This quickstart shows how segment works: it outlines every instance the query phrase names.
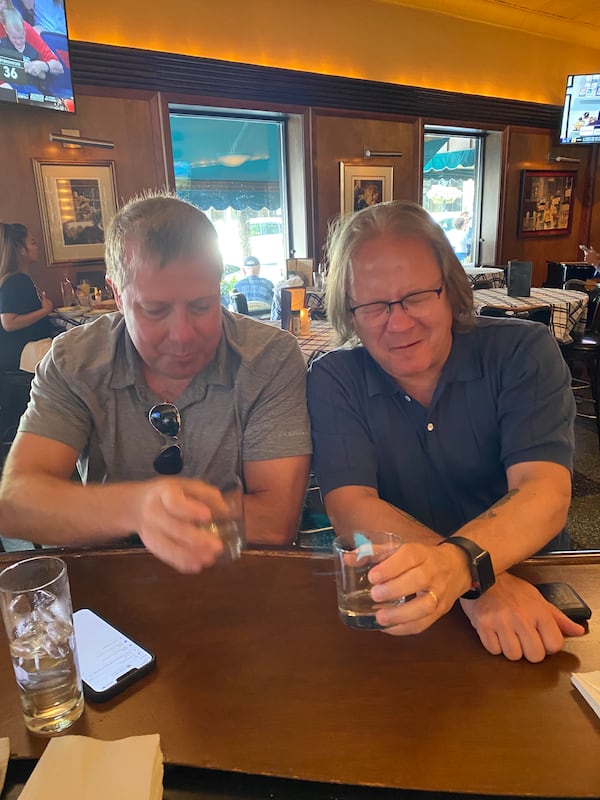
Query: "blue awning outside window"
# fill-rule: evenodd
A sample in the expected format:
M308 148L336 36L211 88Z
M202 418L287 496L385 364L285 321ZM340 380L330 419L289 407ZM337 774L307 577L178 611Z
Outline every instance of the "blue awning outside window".
M431 157L429 161L426 161L424 168L424 173L433 172L441 172L445 170L452 170L473 168L475 161L475 149L469 149L465 150L456 150L443 153L437 153Z
M438 137L426 139L424 143L424 157L423 162L426 166L430 160L438 153L441 148L447 145L449 138L447 137Z
M281 208L281 128L280 123L262 120L208 117L204 116L171 114L170 121L177 193L204 209L213 208L221 210L231 207L237 210L248 209L258 211L264 208L275 210Z
M177 194L202 209L213 208L217 210L224 210L229 207L239 210L249 209L255 211L265 208L275 211L281 208L281 197L278 183L234 184L224 182L208 184L199 183L197 189L192 182L192 187L187 189L177 188Z

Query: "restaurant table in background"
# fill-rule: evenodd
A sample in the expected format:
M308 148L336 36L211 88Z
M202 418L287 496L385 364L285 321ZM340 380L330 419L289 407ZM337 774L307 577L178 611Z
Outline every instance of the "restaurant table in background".
M116 307L109 308L78 306L67 308L55 309L49 316L52 326L59 331L63 331L75 326L81 325L91 321L99 316L116 311Z
M307 362L316 351L328 352L336 347L335 338L335 332L331 324L326 320L311 320L310 327L310 333L305 336L295 336ZM264 321L260 321L275 327L281 327L281 321Z
M512 661L487 653L458 605L423 634L401 637L348 629L338 617L332 558L300 553L245 552L237 563L218 565L198 575L180 575L143 550L124 552L106 551L65 553L74 608L90 607L156 654L157 669L106 704L87 703L85 714L69 731L106 740L158 732L167 763L196 767L200 787L204 769L221 770L223 775L258 776L330 783L329 796L346 796L337 784L366 787L363 798L381 797L381 787L395 787L394 798L405 796L400 790L539 797L597 797L600 789L600 720L570 683L571 673L593 671L600 667L600 556L576 556L539 559L515 571L534 582L569 581L594 610L588 635L566 640L563 650L538 664ZM4 629L0 633L0 736L9 736L13 759L39 758L47 740L30 735L24 726ZM16 559L7 554L0 559L0 566Z
M502 288L506 286L505 274L502 269L495 269L488 267L463 267L473 287L475 288L479 282L490 282L494 288Z
M550 329L557 340L562 344L566 344L572 341L571 333L582 334L585 330L587 315L588 294L582 292L565 290L553 288L532 288L530 297L509 297L506 289L485 289L477 290L473 295L475 313L479 314L482 307L487 306L495 306L505 308L516 308L541 305L551 305L552 311Z

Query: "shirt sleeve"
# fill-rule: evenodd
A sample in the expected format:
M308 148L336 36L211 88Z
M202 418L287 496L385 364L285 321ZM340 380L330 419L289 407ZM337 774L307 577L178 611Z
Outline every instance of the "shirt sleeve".
M18 273L8 278L0 288L0 313L26 314L41 308L41 303L34 285L30 277L24 273Z
M366 400L366 384L358 352L344 352L332 352L313 362L309 371L307 394L313 441L313 468L323 495L334 489L348 485L359 485L377 489L377 455L364 407Z
M59 60L57 56L48 46L37 32L25 21L25 33L26 42L32 46L37 52L40 60L47 63L52 60Z
M571 385L571 374L554 338L546 327L531 323L527 328L527 334L516 340L514 350L504 359L499 377L498 404L497 414L501 432L501 456L505 469L520 462L543 461L561 464L571 471L573 467L575 406Z
M261 373L259 379L262 387L248 414L244 428L243 461L254 461L310 454L312 450L306 399L306 367L302 353L296 341L291 337L279 337L266 348L261 359L261 365L255 369Z
M52 347L39 364L32 382L30 400L28 407L20 422L19 431L37 434L60 442L72 448L78 453L82 453L88 444L93 426L91 411L70 387L75 382L70 380L64 369L64 364L69 361L64 344L68 333L54 339Z

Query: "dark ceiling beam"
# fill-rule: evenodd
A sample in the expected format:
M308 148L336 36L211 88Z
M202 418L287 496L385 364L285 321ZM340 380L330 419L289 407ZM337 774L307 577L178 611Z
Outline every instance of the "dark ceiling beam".
M74 41L71 45L71 66L74 84L151 90L182 95L186 94L260 102L361 111L374 114L383 113L425 117L429 119L473 122L495 125L514 125L559 130L561 109L557 106L357 79L253 65L160 52Z

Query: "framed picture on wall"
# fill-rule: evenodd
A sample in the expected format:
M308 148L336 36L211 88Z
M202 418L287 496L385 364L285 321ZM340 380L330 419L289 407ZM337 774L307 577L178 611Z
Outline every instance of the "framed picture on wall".
M521 190L517 233L520 238L569 234L571 229L574 201L575 171L557 171L521 170Z
M393 166L376 166L372 165L366 166L359 164L340 162L340 206L342 214L358 211L368 206L382 202L391 201L393 197Z
M102 161L72 164L32 159L48 267L66 263L101 261L104 257L104 236L107 224L117 209L114 161Z

